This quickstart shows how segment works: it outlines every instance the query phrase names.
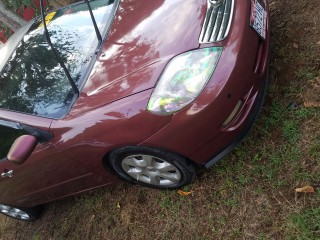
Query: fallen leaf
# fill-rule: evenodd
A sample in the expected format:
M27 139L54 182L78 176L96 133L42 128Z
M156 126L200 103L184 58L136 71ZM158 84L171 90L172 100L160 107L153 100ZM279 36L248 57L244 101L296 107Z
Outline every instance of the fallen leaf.
M305 186L301 188L297 188L294 190L298 193L314 193L315 191L313 187L308 185L306 186Z
M117 203L116 207L120 209L121 208L120 203L121 202L117 202Z
M320 107L320 102L314 102L308 101L310 102L304 102L304 107L308 108L313 107Z
M191 194L193 192L188 192L180 190L177 191L179 195L186 196Z

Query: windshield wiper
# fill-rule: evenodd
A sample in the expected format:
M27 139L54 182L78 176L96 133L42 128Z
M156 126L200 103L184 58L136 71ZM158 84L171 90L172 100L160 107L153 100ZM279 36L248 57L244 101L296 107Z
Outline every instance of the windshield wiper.
M42 21L44 28L44 32L48 43L54 53L55 56L59 64L63 69L65 73L72 88L74 94L78 96L79 97L80 92L69 72L67 68L59 55L58 51L55 49L51 41L50 36L48 31L46 22L45 17L45 12L44 7L43 0L40 0L40 5Z
M97 38L99 42L99 47L102 42L102 39L101 34L98 28L95 18L93 14L93 12L91 8L90 4L88 0L85 0L86 3L88 7L88 11L89 10L92 21L95 31Z

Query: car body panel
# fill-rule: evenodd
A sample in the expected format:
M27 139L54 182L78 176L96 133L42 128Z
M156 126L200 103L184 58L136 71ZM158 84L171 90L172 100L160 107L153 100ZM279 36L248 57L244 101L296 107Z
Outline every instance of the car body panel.
M50 127L52 120L53 119L46 118L42 118L37 116L29 115L28 115L21 113L10 111L0 109L0 120L4 120L13 122L18 123L24 124L35 127L41 129L45 131L48 131Z
M176 55L199 47L198 37L199 37L204 16L203 12L206 8L206 1L185 1L181 0L169 1L160 0L154 1L145 0L133 1L128 0L121 2L108 36L101 50L90 76L70 114L74 115L116 100L153 87L157 81L163 69L169 60Z
M207 7L207 0L174 1L124 0L120 4L106 39L96 57L96 61L79 97L68 115L60 119L43 118L4 110L0 110L0 119L23 124L46 131L54 136L48 141L40 143L27 161L20 166L14 166L6 160L0 162L0 171L14 170L13 178L0 178L0 203L17 206L30 207L118 181L105 164L109 151L127 146L135 146L154 147L180 154L201 166L229 146L248 125L248 117L252 112L266 78L269 46L269 25L266 40L262 40L249 25L251 5L249 0L234 0L235 7L229 35L222 42L199 44L199 38ZM166 116L159 116L146 110L149 99L164 68L173 57L186 51L215 46L224 47L215 71L207 85L195 101L176 113ZM240 100L242 104L241 109L228 125L222 126Z

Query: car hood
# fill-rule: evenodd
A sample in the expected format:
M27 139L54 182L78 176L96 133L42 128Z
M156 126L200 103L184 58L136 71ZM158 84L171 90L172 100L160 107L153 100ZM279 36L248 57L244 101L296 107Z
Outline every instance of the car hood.
M89 77L84 86L79 97L69 115L75 115L131 95L154 87L159 77L169 60L176 55L199 47L199 37L206 10L206 0L172 0L168 1L162 0L153 1L147 0L123 0L120 4L116 13L107 38L104 42Z

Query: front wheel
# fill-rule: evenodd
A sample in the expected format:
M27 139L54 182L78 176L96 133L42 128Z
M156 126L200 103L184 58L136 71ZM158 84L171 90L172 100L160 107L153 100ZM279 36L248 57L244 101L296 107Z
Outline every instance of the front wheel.
M41 212L40 207L29 208L13 207L8 205L0 204L0 213L7 216L18 220L29 221L34 221L38 219L39 217Z
M192 182L196 176L196 171L194 165L187 159L180 155L162 150L153 148L143 147L125 147L112 151L109 155L109 165L119 177L125 181L156 189L175 189L180 188Z

